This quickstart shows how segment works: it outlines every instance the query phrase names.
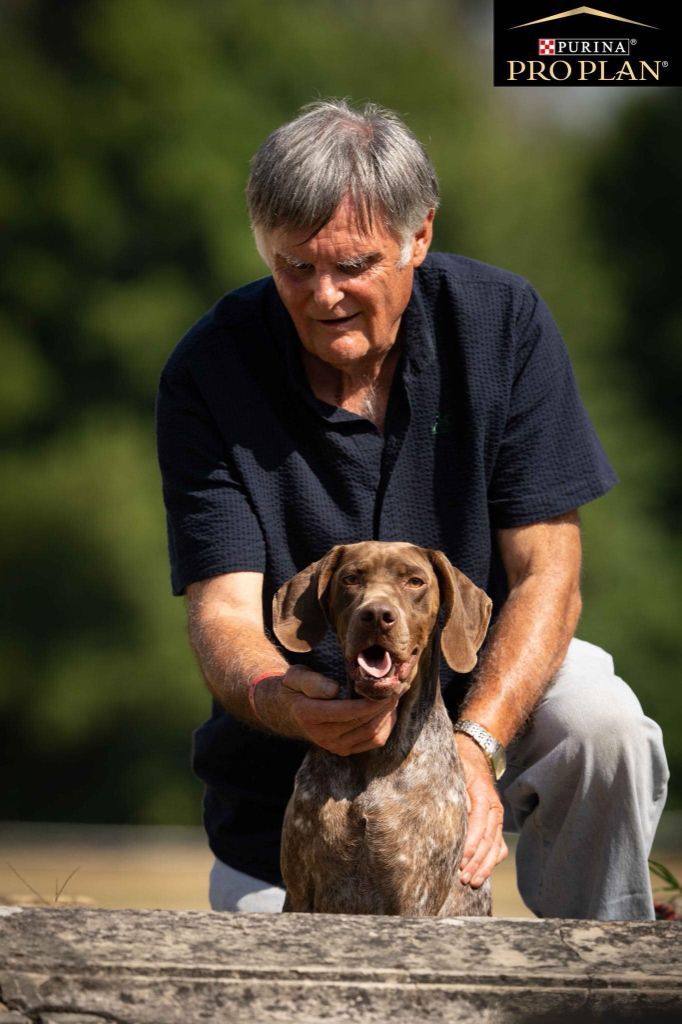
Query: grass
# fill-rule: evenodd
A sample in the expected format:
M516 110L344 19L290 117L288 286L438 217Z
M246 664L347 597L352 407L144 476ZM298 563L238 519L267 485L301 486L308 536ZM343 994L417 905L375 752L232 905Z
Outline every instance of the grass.
M46 898L25 879L10 862L5 862L15 876L45 905L56 905L70 881L80 869L80 865L73 869L60 887L59 880L55 878L55 895L53 901Z

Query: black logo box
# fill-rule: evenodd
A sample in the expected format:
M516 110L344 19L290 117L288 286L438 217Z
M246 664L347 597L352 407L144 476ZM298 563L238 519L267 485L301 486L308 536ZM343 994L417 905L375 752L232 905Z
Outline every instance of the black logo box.
M660 87L681 85L681 47L677 26L677 2L601 0L585 5L566 0L542 0L518 3L513 0L494 0L494 85L509 87L552 87L575 86L598 87ZM539 54L539 39L602 40L630 40L629 53L599 54ZM658 71L658 80L642 65L643 61ZM636 80L629 76L625 61L629 63ZM579 65L580 60L596 62L596 70L588 63ZM538 21L558 14L566 15L557 19ZM566 13L587 8L590 13ZM613 15L630 20L622 21L603 15ZM530 61L543 63L529 66ZM536 20L539 24L525 25Z

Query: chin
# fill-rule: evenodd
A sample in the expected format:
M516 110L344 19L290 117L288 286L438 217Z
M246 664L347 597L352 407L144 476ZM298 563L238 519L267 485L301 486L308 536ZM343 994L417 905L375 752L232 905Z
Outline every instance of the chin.
M354 333L332 337L317 337L311 339L312 343L310 350L319 358L327 362L340 367L362 360L371 352L372 348L370 341L365 336Z

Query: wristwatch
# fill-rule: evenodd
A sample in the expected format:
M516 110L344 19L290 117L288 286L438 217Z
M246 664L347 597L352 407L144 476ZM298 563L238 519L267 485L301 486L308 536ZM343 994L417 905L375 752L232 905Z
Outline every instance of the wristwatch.
M476 722L460 718L454 725L454 731L464 733L474 740L487 756L491 770L496 781L500 779L506 768L506 757L505 750L501 743L484 728Z

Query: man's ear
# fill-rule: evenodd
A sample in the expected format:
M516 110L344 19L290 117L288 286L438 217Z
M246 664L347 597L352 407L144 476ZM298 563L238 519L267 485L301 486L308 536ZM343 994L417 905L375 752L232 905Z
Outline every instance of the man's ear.
M477 660L477 653L486 634L492 609L492 603L489 597L467 577L452 565L442 551L430 550L428 554L439 581L441 599L445 606L446 618L441 637L441 648L449 667L458 672L465 673L474 668Z
M337 545L322 558L301 571L278 589L273 599L273 630L278 639L286 649L296 652L308 652L322 641L329 625L322 602L326 589L344 551L344 545Z
M412 245L412 250L410 262L413 268L417 268L422 264L428 253L431 243L433 235L433 222L435 214L435 209L428 210L428 212L422 224L413 236Z

